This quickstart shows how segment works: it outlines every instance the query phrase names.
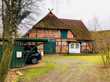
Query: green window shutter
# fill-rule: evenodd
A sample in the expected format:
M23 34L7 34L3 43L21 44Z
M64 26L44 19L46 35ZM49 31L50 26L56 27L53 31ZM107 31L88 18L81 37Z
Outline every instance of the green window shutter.
M61 30L61 38L63 39L67 39L67 30Z

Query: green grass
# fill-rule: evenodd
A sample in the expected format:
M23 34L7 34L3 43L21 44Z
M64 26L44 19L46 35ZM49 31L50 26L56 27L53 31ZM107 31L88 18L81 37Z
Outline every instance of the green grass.
M67 55L67 54L64 56L46 56L45 58L45 62L54 62L59 60L68 59L72 59L79 60L83 61L97 64L101 64L102 63L101 56L100 54L96 55L97 54L89 55L84 55L84 56L72 54L73 55Z
M69 58L77 59L83 61L93 63L97 64L101 64L102 63L101 60L101 56L99 55L97 56L66 56Z
M22 77L18 77L20 81L21 78L23 78L25 82L27 82L35 78L37 78L48 73L50 70L54 69L54 64L47 64L41 67L38 67L34 68L36 67L27 69L22 70L23 76Z
M36 76L37 77L45 74L49 72L49 70L53 69L54 66L51 64L49 64L43 67L33 68L25 70L24 75L26 79L30 80L30 79L35 77Z

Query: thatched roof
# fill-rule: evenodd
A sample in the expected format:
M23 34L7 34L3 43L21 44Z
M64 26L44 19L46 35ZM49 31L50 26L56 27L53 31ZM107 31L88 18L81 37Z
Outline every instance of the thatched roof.
M56 17L51 11L50 14L49 12L47 16L46 16L35 25L34 26L33 28L41 28L45 29L44 28L46 29L70 29L66 27L66 28L64 26L63 22L61 22L61 20Z
M86 27L81 20L77 20L63 19L58 18L51 12L50 12L46 15L48 16L46 16L35 25L34 24L33 30L34 28L38 28L42 29L40 28L47 29L66 29L71 30L76 37L77 40L91 40L90 35L90 33Z
M73 32L77 39L78 40L91 40L91 36L90 33L86 27L81 20L75 20L65 19L61 19L61 20L65 25L66 26L70 27L72 32Z

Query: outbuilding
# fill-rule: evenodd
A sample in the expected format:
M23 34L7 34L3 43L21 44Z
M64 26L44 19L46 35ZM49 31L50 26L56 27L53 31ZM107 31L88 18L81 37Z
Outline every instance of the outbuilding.
M48 39L42 39L36 38L32 39L22 38L18 38L15 40L15 44L13 49L12 58L10 65L10 68L14 68L21 67L25 66L27 63L27 61L33 61L29 59L31 59L31 57L35 57L34 52L33 54L32 48L34 47L30 47L30 50L28 50L28 54L26 50L27 46L25 45L32 46L38 42L40 42L44 43L48 42ZM2 39L0 39L0 60L1 62L2 54L2 49L3 51L2 46ZM39 60L35 62L34 60L35 64L37 62L41 59L38 59ZM5 41L7 41L6 39ZM36 59L37 59L37 58L34 58ZM33 62L32 64L34 64ZM36 56L37 57L39 56Z

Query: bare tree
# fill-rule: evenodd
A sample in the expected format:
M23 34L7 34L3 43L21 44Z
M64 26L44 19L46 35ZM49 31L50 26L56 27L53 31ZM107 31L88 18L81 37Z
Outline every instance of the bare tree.
M106 65L110 64L110 42L109 44L110 41L109 36L106 35L108 35L107 32L108 31L97 31L97 28L101 28L100 27L99 21L97 17L94 17L94 29L95 27L94 31L96 31L92 33L94 34L92 34L94 39L95 39L96 44L95 51L101 54L101 56L104 66L108 66Z
M109 44L110 40L108 36L107 38L107 32L106 31L102 31L97 33L98 37L96 41L97 43L98 52L102 55L101 56L104 66L108 66L110 63L110 42Z
M2 0L2 16L3 32L3 43L2 50L3 48L2 57L0 61L0 82L4 82L8 72L10 65L12 55L13 51L13 49L16 37L17 32L18 24L20 24L23 19L28 16L31 12L27 10L30 8L31 8L31 4L35 1L37 0Z

